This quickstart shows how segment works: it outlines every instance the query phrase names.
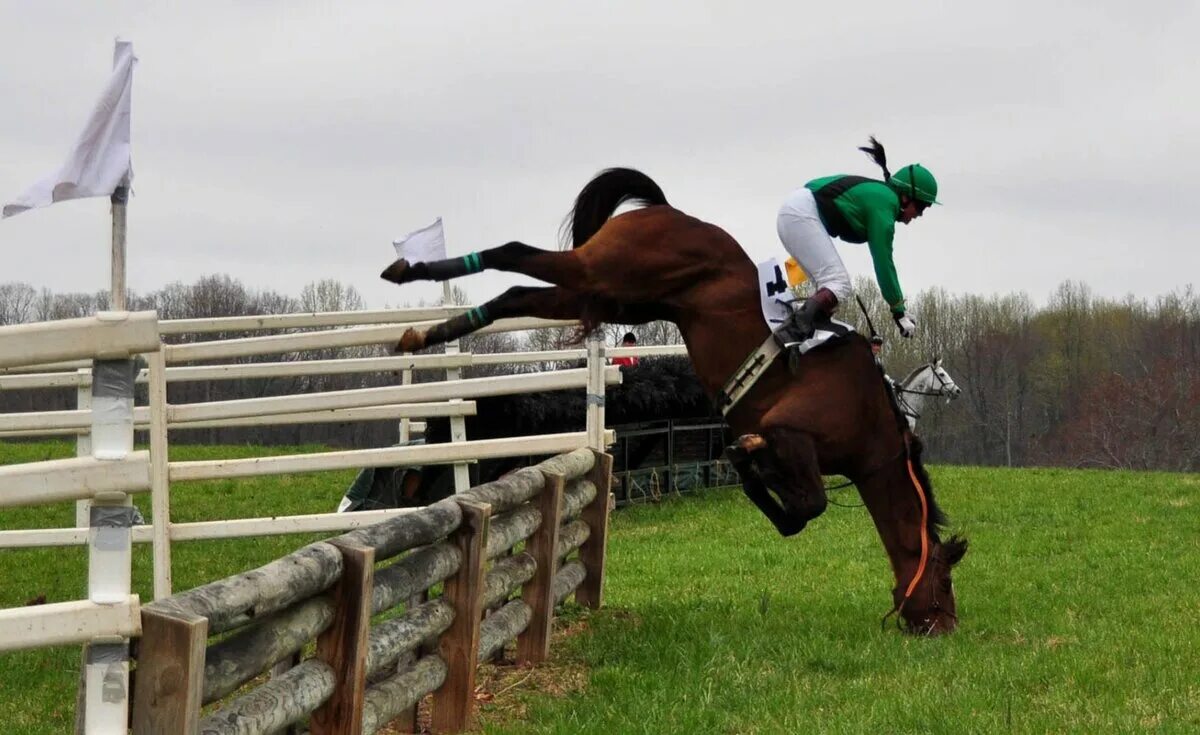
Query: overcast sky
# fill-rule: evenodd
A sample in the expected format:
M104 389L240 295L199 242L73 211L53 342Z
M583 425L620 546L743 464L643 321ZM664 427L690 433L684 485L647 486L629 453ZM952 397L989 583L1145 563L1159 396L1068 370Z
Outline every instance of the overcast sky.
M130 206L129 288L142 293L214 272L295 296L311 280L334 278L356 286L372 308L432 298L440 291L426 284L398 289L376 275L394 256L391 239L443 216L452 256L516 239L550 248L578 189L599 169L618 165L638 167L659 182L673 206L726 228L756 261L784 254L775 234L775 212L788 192L813 177L835 173L878 174L857 148L873 133L887 146L893 167L920 161L937 174L943 206L896 233L896 259L902 285L910 295L932 286L981 294L1024 290L1041 303L1064 278L1086 281L1101 296L1153 296L1195 282L1200 268L1200 70L1196 39L1200 2L1147 2L756 2L378 2L28 3L0 0L0 200L9 201L61 163L109 73L114 36L130 39L138 56L133 95L134 198ZM108 201L91 198L31 211L0 222L0 282L21 281L58 291L99 290L109 283ZM480 301L523 279L482 273L459 282ZM865 245L838 245L852 273L871 272Z

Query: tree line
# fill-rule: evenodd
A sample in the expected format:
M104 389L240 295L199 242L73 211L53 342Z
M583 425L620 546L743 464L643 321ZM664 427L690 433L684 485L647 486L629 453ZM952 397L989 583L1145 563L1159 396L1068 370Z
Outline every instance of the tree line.
M912 341L896 336L882 300L872 286L858 288L887 341L882 356L891 374L898 379L921 362L938 357L964 392L955 403L930 405L918 426L935 461L976 465L1057 466L1200 471L1200 330L1200 296L1191 288L1151 299L1108 299L1095 296L1084 283L1063 282L1043 306L1036 306L1026 294L984 296L951 294L939 288L921 293L909 305L921 329Z
M1200 471L1200 342L1200 295L1190 288L1150 299L1096 297L1084 283L1065 281L1042 306L1023 293L982 296L928 290L909 300L920 328L916 339L902 340L896 334L881 296L870 279L860 279L856 287L885 342L882 356L888 372L897 379L925 361L939 357L964 392L954 403L929 402L918 426L933 461L974 465L1059 466ZM249 288L226 275L209 275L189 285L177 281L149 294L128 294L129 308L157 310L161 319L355 310L365 306L355 287L329 280L311 282L296 296ZM396 440L395 422L179 431L179 440L212 443L323 443L341 446L384 446ZM398 384L397 375L362 374L170 384L167 397L174 404ZM59 294L20 283L0 283L0 325L86 316L108 307L108 292ZM463 340L462 350L484 353L576 347L577 329L565 328L523 333L473 335ZM75 406L74 391L41 390L0 392L0 411L64 410ZM659 322L645 325L604 325L605 343L615 345L626 331L634 331L641 345L679 343L679 332L672 324ZM257 362L389 355L387 344L245 359ZM464 371L464 377L564 367L565 363L539 363L513 366L480 366ZM838 315L865 333L869 330L856 304L844 305ZM178 342L245 337L251 334L224 333L166 338ZM456 286L450 301L468 304L468 295ZM440 374L417 372L415 382L440 379Z

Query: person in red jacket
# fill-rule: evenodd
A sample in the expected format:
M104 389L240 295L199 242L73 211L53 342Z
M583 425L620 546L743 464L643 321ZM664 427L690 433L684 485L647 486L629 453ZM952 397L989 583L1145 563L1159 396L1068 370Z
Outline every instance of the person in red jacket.
M636 356L629 356L625 357L615 357L611 360L613 365L624 366L637 366L639 358ZM632 332L628 332L623 336L620 347L632 347L636 346L637 342L636 336Z

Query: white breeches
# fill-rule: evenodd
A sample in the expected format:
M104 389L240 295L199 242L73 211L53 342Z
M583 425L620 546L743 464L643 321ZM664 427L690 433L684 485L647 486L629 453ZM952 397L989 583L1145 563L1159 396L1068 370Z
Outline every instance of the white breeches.
M791 193L782 205L777 218L777 229L780 240L789 254L794 257L816 287L829 289L837 296L839 303L846 303L853 294L851 279L830 236L821 221L812 191L802 187Z

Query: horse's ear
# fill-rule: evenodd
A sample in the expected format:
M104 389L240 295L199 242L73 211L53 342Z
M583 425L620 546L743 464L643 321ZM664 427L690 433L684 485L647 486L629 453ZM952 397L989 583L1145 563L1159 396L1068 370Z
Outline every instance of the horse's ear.
M942 362L942 358L939 356L935 356L934 361L934 365L937 367L941 367Z
M968 540L960 536L955 535L942 544L943 558L946 564L951 567L957 564L963 557L968 549Z

